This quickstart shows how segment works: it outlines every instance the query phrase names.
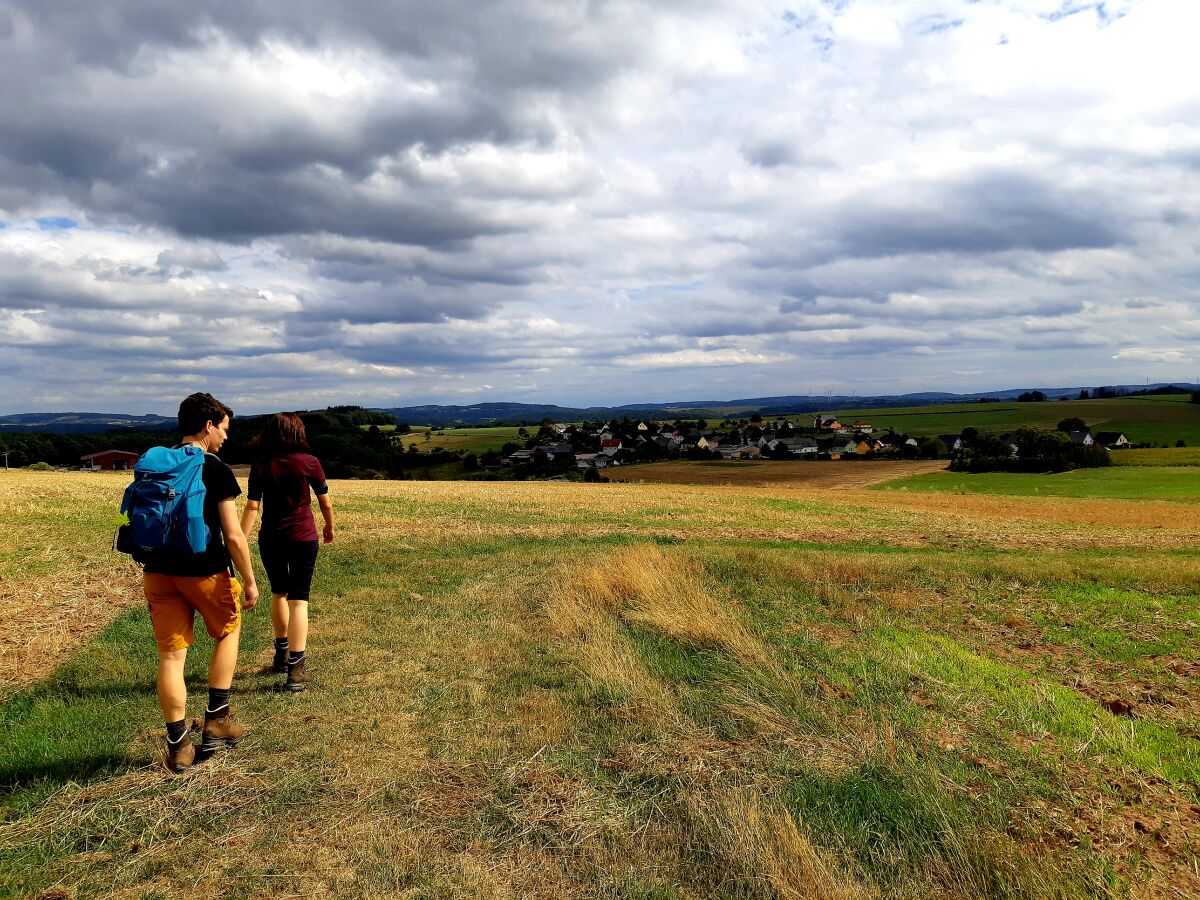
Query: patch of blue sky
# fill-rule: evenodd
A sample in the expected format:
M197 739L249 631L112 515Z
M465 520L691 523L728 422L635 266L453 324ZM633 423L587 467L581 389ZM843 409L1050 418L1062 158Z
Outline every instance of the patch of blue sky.
M964 24L964 19L951 19L941 14L932 14L917 19L914 24L918 34L926 35L950 31L960 27Z
M41 231L66 230L74 229L78 227L77 221L68 217L38 217L34 220Z
M1110 8L1108 0L1091 0L1091 2L1081 2L1081 0L1063 0L1059 10L1041 16L1046 20L1056 22L1074 15L1091 10L1095 12L1097 18L1103 25L1107 25L1125 16L1128 11L1127 7L1114 10Z

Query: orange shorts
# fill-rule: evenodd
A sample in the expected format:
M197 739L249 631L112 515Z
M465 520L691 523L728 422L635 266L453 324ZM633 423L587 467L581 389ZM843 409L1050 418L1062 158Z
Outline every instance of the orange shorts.
M217 639L232 633L240 626L241 618L240 598L242 593L240 584L225 571L208 577L187 577L148 573L144 574L144 590L149 609L153 630L160 652L169 652L189 648L194 640L194 613L199 612L211 637Z

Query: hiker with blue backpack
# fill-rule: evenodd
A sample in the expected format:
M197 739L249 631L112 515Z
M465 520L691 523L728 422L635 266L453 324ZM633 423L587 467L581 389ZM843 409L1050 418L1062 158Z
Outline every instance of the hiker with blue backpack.
M166 765L173 773L187 770L197 758L192 729L202 728L201 755L235 744L247 729L236 721L230 706L230 692L238 655L242 610L254 607L259 595L247 542L240 524L234 499L242 492L231 469L215 455L227 439L232 410L207 393L195 393L181 403L178 416L182 442L175 448L155 447L145 453L134 466L134 481L127 490L121 508L129 522L118 531L117 549L130 553L144 568L144 589L158 651L157 692L167 729ZM184 673L187 651L194 639L194 616L198 611L214 644L208 676L209 690L204 723L186 724L186 688ZM245 582L243 588L232 575L230 561Z

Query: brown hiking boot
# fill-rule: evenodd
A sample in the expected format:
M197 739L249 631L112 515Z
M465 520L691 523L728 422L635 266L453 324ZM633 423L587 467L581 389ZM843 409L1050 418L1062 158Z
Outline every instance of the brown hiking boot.
M305 659L302 658L299 662L288 667L287 679L283 687L284 690L290 692L300 692L304 691L309 680L305 671Z
M172 773L180 773L191 767L195 760L196 752L195 743L191 738L192 732L189 727L177 742L173 742L167 739L166 766Z
M203 725L203 737L201 747L201 755L207 755L225 747L235 747L239 739L248 731L247 727L236 722L234 713L228 707L220 718L206 718Z

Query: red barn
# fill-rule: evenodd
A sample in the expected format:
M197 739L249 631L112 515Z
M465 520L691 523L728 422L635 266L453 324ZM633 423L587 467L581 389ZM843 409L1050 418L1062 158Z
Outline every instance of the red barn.
M83 468L106 471L131 469L133 465L139 457L139 454L133 452L117 450L106 450L82 456Z

